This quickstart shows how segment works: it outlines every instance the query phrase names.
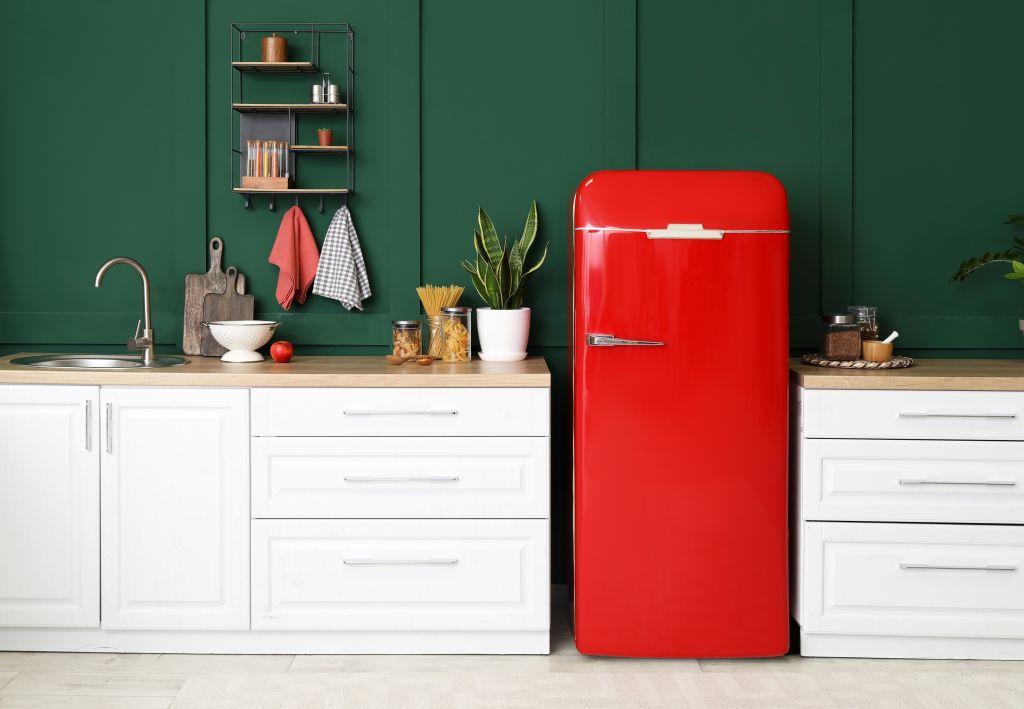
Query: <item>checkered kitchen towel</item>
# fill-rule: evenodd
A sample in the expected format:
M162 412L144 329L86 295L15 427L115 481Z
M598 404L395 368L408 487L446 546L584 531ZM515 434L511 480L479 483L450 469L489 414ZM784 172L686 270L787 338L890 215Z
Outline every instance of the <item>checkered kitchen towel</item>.
M357 234L348 207L344 206L337 211L330 224L322 247L312 292L321 296L338 300L348 310L354 308L363 310L362 301L369 298L372 294Z

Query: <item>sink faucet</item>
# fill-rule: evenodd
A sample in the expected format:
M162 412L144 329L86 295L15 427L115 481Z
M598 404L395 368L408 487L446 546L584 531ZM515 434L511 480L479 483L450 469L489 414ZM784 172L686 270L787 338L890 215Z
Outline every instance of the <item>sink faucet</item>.
M101 266L95 277L95 288L100 287L105 274L110 267L122 263L133 267L141 276L143 291L143 311L144 321L140 320L136 329L135 336L128 341L128 349L132 351L141 351L143 365L152 365L156 358L155 349L155 340L151 321L150 286L148 276L143 267L136 260L125 257L118 257L109 260Z

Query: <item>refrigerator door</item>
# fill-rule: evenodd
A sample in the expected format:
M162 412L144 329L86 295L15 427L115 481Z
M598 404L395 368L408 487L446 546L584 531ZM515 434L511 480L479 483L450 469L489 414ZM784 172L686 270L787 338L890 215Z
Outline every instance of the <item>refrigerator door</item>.
M587 654L628 656L729 657L781 655L788 650L787 536L788 222L784 190L770 174L743 172L598 172L583 183L575 201L573 357L574 439L575 630L578 649Z

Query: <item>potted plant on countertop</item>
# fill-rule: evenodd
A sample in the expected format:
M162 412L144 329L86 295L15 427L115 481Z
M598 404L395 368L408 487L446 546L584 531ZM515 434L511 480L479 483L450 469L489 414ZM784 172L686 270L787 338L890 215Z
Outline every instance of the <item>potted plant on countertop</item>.
M317 131L317 135L319 146L324 147L332 146L333 136L333 130L328 128L319 128Z
M967 259L961 263L958 270L952 277L953 282L962 282L973 272L985 266L995 263L1008 263L1012 270L1003 274L1006 279L1024 282L1024 237L1013 236L1014 245L1003 251L989 252ZM1020 226L1024 224L1024 214L1010 213L1003 224ZM1024 332L1024 319L1018 321L1020 329Z
M535 200L531 205L521 238L509 245L507 236L500 242L492 220L481 207L478 211L478 228L474 233L473 243L476 254L474 261L464 260L462 266L471 276L474 287L487 306L477 309L477 329L481 345L480 358L489 361L517 361L525 359L530 326L531 310L522 305L525 285L529 276L538 270L546 258L549 245L545 245L541 258L531 267L526 266L529 251L534 242L538 228L537 205Z

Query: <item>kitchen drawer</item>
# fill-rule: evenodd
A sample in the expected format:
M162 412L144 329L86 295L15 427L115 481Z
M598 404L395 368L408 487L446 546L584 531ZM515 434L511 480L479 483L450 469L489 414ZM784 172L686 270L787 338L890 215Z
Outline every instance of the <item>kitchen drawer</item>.
M812 522L805 524L804 555L805 588L802 629L806 633L903 636L988 637L997 638L1024 637L1024 528L1010 526L899 524Z
M1024 442L910 441L807 439L801 445L801 502L805 519L847 521L999 523L1024 524Z
M338 438L258 437L252 439L252 516L258 518L389 518L400 517L441 518L466 517L545 518L549 516L549 439L545 437L425 437L358 437Z
M253 629L466 630L546 630L549 626L549 589L548 522L543 520L256 520L252 522Z
M258 388L252 390L252 436L457 436L546 436L549 428L549 389L543 388Z
M809 438L941 439L949 440L1024 440L1024 392L829 390L805 390L803 394L802 435Z

